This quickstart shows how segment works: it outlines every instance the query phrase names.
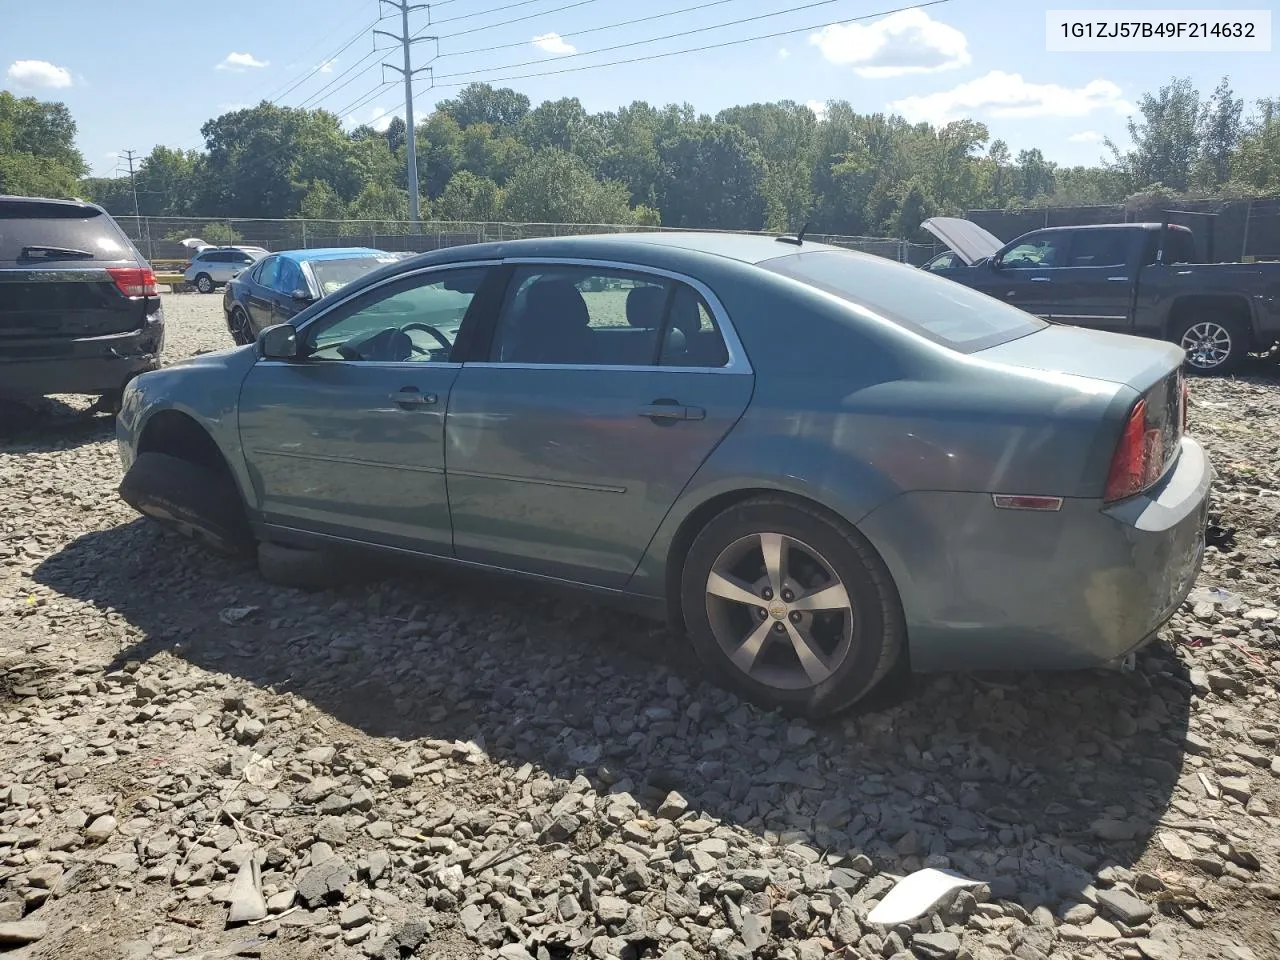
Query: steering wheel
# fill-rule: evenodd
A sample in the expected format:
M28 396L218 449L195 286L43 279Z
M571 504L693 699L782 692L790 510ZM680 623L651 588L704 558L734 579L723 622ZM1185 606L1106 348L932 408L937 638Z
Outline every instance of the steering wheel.
M407 333L411 330L417 329L426 332L436 339L446 351L451 351L453 345L441 331L432 325L422 322L411 322L400 327L401 332ZM414 346L415 352L426 353L430 351L425 351L418 347Z

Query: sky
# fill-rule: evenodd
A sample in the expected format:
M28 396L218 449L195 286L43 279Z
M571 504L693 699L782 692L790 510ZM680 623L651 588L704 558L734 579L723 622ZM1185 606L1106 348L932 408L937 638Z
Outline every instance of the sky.
M516 88L534 101L576 96L593 113L643 99L656 105L687 102L709 114L734 104L789 99L822 109L829 100L848 100L858 112L886 111L936 123L964 117L980 120L1014 151L1038 146L1048 159L1067 165L1095 163L1105 154L1104 137L1127 143L1126 122L1141 95L1177 76L1188 76L1206 96L1225 74L1245 104L1276 93L1277 53L1046 52L1046 11L1069 7L1069 0L949 0L898 12L914 0L644 0L440 0L410 14L410 33L439 38L413 45L414 65L431 68L415 78L415 112L422 119L435 103L475 80ZM402 64L400 45L370 33L380 6L372 0L221 0L213 5L134 0L124 8L97 0L43 0L39 3L7 3L0 41L0 89L65 102L78 124L79 146L96 175L113 175L127 147L145 156L154 145L201 148L200 126L218 114L269 99L287 106L321 106L341 113L347 123L383 126L403 110L403 84L381 61ZM732 45L595 69L578 68L715 44ZM384 5L380 30L399 32L400 15ZM1248 6L1201 0L1187 7L1223 9ZM1171 4L1128 0L1128 9L1166 8Z

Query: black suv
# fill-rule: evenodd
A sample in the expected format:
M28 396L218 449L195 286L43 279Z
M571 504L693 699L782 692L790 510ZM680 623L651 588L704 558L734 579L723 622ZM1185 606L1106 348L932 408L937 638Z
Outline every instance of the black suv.
M163 312L153 270L115 221L99 206L84 201L0 196L0 399L23 400L54 394L99 394L99 409L115 411L124 385L135 374L158 367L163 340Z

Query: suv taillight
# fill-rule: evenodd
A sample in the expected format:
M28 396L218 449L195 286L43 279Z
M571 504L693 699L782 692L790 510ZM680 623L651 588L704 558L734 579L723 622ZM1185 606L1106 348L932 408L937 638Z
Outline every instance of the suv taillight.
M155 275L151 268L120 267L108 267L107 271L122 294L129 298L138 297L158 296L158 290Z
M1104 502L1114 502L1139 494L1158 480L1164 463L1164 439L1161 431L1148 425L1146 399L1138 401L1131 412L1111 460L1104 496Z

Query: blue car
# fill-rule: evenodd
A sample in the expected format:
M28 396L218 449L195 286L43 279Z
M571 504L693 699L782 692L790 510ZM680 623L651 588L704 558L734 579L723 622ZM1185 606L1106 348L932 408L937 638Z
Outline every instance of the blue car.
M267 327L288 321L310 304L345 287L350 282L400 259L397 255L366 247L324 248L283 251L266 256L227 283L223 302L228 328L235 343L241 345L254 342L259 332Z

